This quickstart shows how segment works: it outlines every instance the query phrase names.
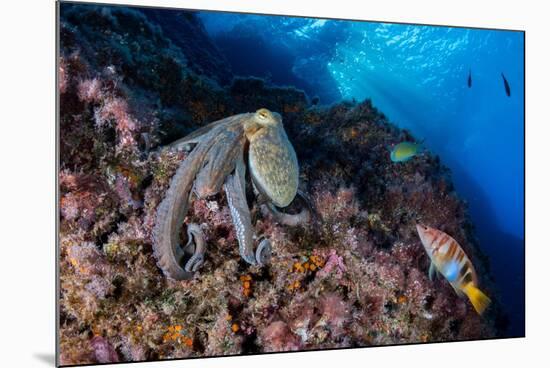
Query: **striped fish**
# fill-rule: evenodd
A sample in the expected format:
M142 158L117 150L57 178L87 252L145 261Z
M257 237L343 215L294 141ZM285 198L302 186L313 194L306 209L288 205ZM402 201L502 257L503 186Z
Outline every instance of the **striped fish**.
M432 281L436 270L442 274L459 295L466 295L477 312L480 316L492 301L478 288L478 279L473 264L455 239L443 232L438 230L418 223L416 227L422 243L431 261L429 273L430 279Z

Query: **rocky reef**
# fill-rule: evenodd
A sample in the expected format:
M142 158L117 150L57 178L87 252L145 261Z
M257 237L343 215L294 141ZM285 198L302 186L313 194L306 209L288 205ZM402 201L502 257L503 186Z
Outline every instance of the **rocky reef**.
M189 31L175 42L159 22L164 13L117 7L61 4L61 44L58 76L60 100L60 173L59 296L61 364L132 361L284 351L489 338L499 336L505 325L486 260L478 247L465 203L455 194L449 173L436 156L426 152L405 163L391 163L387 146L415 137L391 124L370 102L343 102L330 106L313 106L304 92L293 88L268 85L262 79L233 77L193 13L170 14L173 23ZM159 149L163 145L212 121L263 107L279 112L300 163L300 189L310 196L315 215L310 225L295 227L279 226L270 216L252 208L257 233L271 238L274 251L269 266L250 266L240 259L226 198L221 194L192 203L187 221L201 224L210 251L202 269L189 282L165 279L153 256L151 235L157 208L184 153ZM417 220L452 234L474 262L483 286L495 303L482 317L442 279L428 281L428 259L414 230Z

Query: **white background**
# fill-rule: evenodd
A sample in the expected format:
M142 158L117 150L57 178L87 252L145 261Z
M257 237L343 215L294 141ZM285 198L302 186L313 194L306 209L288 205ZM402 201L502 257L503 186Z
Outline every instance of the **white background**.
M549 296L550 243L548 233L549 189L550 121L548 117L550 81L549 77L550 23L541 1L406 1L377 0L370 2L358 0L317 1L297 0L265 0L261 1L229 0L218 1L208 0L137 1L111 2L225 10L408 22L521 29L526 30L526 54L527 194L527 339L344 350L327 352L283 354L139 364L139 367L212 367L232 366L247 367L270 366L331 367L351 364L362 367L421 367L432 366L470 368L481 366L509 367L528 366L531 360L537 367L548 363ZM0 74L0 158L1 162L0 199L0 367L29 367L52 366L54 353L54 326L55 168L54 37L55 5L53 0L3 1L0 13Z

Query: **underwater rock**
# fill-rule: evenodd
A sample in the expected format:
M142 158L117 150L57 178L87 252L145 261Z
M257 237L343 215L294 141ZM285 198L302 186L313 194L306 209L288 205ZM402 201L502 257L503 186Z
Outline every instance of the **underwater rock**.
M181 11L174 9L148 8L143 8L139 10L145 14L152 23L159 25L163 32L175 45L181 49L187 60L189 66L196 73L205 77L212 78L222 85L227 85L231 81L232 75L229 65L226 59L213 43L207 34L202 23L193 12L187 11Z

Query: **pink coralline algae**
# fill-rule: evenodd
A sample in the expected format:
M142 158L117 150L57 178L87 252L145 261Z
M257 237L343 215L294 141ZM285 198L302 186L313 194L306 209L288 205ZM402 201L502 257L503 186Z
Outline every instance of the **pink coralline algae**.
M302 347L299 337L293 334L285 322L281 321L275 321L270 324L263 330L260 338L263 343L265 352L290 351L300 350Z
M119 137L119 145L122 147L130 147L136 144L134 136L135 133L138 129L139 123L128 113L128 105L123 99L115 97L109 97L104 100L102 105L95 110L95 119L97 127L102 127L106 125L111 121L113 122Z
M88 79L81 81L78 85L78 96L80 100L89 103L98 102L102 98L101 93L102 95L101 87L102 89L101 81L96 78L92 79Z
M231 218L229 207L220 205L217 201L207 200L195 200L192 205L192 213L197 217L205 220L204 224L205 230L204 234L207 241L217 242L221 240L220 246L228 245L234 242L235 238L235 233ZM217 232L222 232L225 236L221 237L214 231L215 228Z
M333 336L337 337L341 335L345 332L345 324L350 321L350 308L348 304L344 302L342 298L337 293L331 293L323 296L320 301L320 306L323 320L328 326Z
M67 65L65 61L65 58L61 57L59 61L58 74L58 85L59 93L62 94L66 92L68 82L67 69Z
M120 173L116 175L115 184L115 190L119 197L123 205L132 207L134 209L139 209L142 205L139 200L134 199L130 188L131 184L128 178Z
M109 343L106 339L101 336L96 336L92 338L90 343L93 349L96 359L98 363L116 363L120 361L117 354L113 347Z
M326 190L326 185L323 185L328 183L321 184L325 189L323 190L319 189L316 193L314 200L317 212L322 216L325 221L329 221L336 226L340 225L344 221L354 216L366 216L366 213L362 212L357 201L355 190L352 188L346 188L340 187L335 191Z
M338 255L333 248L328 255L327 261L324 266L317 274L318 277L322 278L326 277L332 273L336 278L341 278L346 270L343 259L342 257Z

